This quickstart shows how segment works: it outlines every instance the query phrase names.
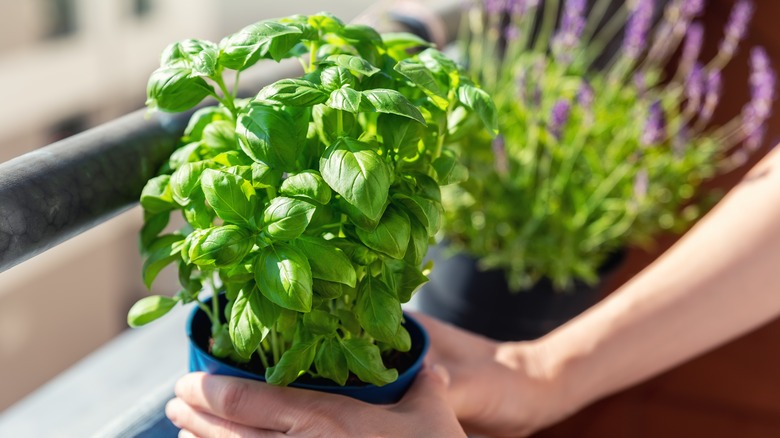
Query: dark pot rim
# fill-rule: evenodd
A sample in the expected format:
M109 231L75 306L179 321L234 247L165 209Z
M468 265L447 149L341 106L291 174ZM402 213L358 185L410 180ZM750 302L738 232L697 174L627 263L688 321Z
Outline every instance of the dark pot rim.
M330 385L324 385L292 382L289 386L297 388L328 392L335 393L348 392L352 394L363 394L397 385L411 384L412 379L419 373L430 346L430 338L424 327L409 313L404 311L404 327L410 331L416 331L423 342L418 355L408 368L399 374L396 380L381 387L373 384L367 383L358 386L354 385L347 385L341 386L334 382ZM197 314L206 314L197 304L187 317L186 328L186 334L191 348L217 362L224 367L237 375L265 382L265 376L243 369L234 366L212 355L198 344L193 337L193 322ZM211 296L202 302L206 304L211 303ZM410 333L413 340L415 336Z

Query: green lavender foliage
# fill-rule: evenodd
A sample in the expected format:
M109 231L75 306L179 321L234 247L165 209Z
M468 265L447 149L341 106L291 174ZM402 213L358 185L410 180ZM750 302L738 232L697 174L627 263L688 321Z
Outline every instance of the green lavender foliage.
M501 135L495 140L476 130L459 139L459 152L471 177L464 183L444 189L444 234L455 249L477 256L482 267L504 269L513 290L527 287L546 276L562 291L577 279L592 283L598 280L598 270L612 254L630 245L648 245L662 232L682 233L712 205L718 194L701 190L703 182L740 164L760 143L773 95L774 77L763 49L754 49L751 58L751 100L733 120L719 127L709 123L720 96L722 68L730 61L752 12L751 2L738 1L717 55L703 64L698 59L702 41L702 27L695 21L703 6L701 1L670 0L661 17L654 17L654 1L618 2L596 0L586 15L585 1L486 0L465 13L459 44L470 73L495 100ZM609 43L622 40L622 46L607 49ZM679 46L683 50L679 60L672 57ZM610 2L620 7L606 15Z

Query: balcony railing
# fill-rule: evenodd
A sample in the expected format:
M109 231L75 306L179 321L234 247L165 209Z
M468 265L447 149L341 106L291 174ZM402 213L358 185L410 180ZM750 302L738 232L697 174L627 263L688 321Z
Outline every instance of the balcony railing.
M0 273L69 239L127 210L136 204L145 182L152 177L174 149L190 115L147 114L145 110L139 111L0 164ZM178 309L173 314L147 327L124 333L0 415L0 436L108 436L149 437L176 436L176 430L163 416L163 405L172 395L173 382L186 371L186 339L183 328L188 309ZM422 19L406 10L389 10L390 21L428 39L437 34L455 35L460 17L461 0L439 0L424 3L433 14ZM265 84L293 74L295 64L283 63L265 68L256 78L244 83Z

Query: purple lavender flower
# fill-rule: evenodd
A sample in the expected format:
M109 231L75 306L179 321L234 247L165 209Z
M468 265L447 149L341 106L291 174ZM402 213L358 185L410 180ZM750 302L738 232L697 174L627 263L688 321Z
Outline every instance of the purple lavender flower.
M550 114L549 127L550 132L557 138L560 138L562 129L568 119L570 111L570 103L566 100L559 100L554 105Z
M527 73L525 69L519 69L519 70L515 78L516 95L519 102L526 102L527 96L526 92L527 82Z
M685 40L680 61L680 72L684 74L688 74L691 68L699 57L701 51L703 39L703 28L701 24L697 23L691 24L686 33Z
M506 11L507 4L507 0L484 0L485 11L486 10L488 14L494 15L500 14Z
M624 54L630 59L637 59L644 49L647 43L647 36L652 22L654 7L654 0L639 0L627 23L623 47Z
M751 68L751 72L749 81L751 89L751 101L744 107L742 112L743 118L743 130L748 135L760 127L770 115L776 81L775 75L770 66L768 57L764 49L760 47L756 47L751 52L750 62Z
M636 89L638 95L641 96L647 91L647 78L645 72L641 70L638 71L633 74L633 83Z
M558 61L564 64L570 63L572 59L571 53L576 46L581 35L585 27L585 20L584 16L585 10L585 0L567 0L564 9L560 25L552 41L552 46Z
M582 107L586 109L590 109L594 101L595 94L593 89L587 81L583 79L580 87L577 94L577 103Z
M751 153L756 151L762 144L765 136L766 130L766 125L761 125L752 131L746 138L744 142L744 146L745 150Z
M704 82L703 66L699 63L694 63L694 64L686 80L685 87L685 91L687 102L685 111L689 113L696 111L700 107L703 94Z
M643 145L648 146L654 145L660 143L664 139L666 134L665 119L662 107L660 101L656 101L648 108L648 116L642 136L641 141Z
M715 70L708 73L706 81L706 90L704 104L700 116L701 123L705 123L710 120L717 105L719 100L722 86L721 74L720 70Z
M747 25L751 18L754 10L752 1L746 0L740 0L734 7L731 12L729 19L725 28L725 34L723 39L720 44L719 51L724 56L730 58L735 52L739 42L744 37L747 27Z
M514 16L518 16L522 15L529 9L537 6L539 0L508 0L508 3L506 7L509 13Z
M509 165L506 152L504 139L502 135L496 136L491 145L492 150L494 155L494 165L496 170L499 175L507 175L509 172Z
M680 6L681 15L687 20L689 20L700 14L703 9L704 5L704 0L680 0L681 5Z

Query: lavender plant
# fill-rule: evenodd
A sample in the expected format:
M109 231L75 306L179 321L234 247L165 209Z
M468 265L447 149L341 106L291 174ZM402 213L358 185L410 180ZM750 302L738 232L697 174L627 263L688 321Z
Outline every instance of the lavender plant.
M700 191L702 183L741 164L761 145L774 94L775 76L764 48L750 49L750 101L727 123L717 126L711 122L723 88L722 69L732 60L745 33L754 8L750 1L740 0L735 4L716 55L711 59L700 58L704 29L697 19L704 7L704 0L669 0L663 9L652 0L639 0L619 5L609 0L596 0L589 7L584 0L485 0L466 12L460 42L469 71L496 100L501 136L493 140L484 134L464 129L460 144L462 158L471 175L467 182L444 191L445 232L454 247L478 257L483 267L505 269L511 288L527 287L545 275L561 290L577 279L595 283L598 269L613 252L628 245L647 244L662 231L683 232L712 204L713 194Z

